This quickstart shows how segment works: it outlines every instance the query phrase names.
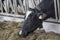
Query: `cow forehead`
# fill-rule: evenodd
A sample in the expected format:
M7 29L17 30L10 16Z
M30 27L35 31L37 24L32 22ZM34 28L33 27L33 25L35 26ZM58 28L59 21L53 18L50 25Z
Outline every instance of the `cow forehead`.
M26 14L25 20L27 20L28 16L33 12L31 11L27 11Z

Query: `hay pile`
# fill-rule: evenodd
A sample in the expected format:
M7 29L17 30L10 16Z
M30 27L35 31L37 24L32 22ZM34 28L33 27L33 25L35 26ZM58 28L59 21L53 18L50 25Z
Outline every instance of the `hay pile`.
M60 40L60 35L58 34L52 33L54 32L46 33L45 32L41 30L37 30L34 32L30 34L28 34L30 35L25 38L20 37L18 33L21 28L21 27L23 23L21 22L22 23L9 22L0 22L0 40Z

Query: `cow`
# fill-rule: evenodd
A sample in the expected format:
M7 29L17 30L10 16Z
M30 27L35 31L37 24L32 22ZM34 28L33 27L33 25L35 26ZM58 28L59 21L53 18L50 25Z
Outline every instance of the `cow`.
M20 36L25 37L34 31L38 28L41 28L39 29L43 28L43 24L42 26L43 21L49 18L55 18L55 11L54 4L54 0L43 0L33 9L29 8L29 9L26 13L25 20L24 18L24 23L21 30L20 29L19 35L22 35Z

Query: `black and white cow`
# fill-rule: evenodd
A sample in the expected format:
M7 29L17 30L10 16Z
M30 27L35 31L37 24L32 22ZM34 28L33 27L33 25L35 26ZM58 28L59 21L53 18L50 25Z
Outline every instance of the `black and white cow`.
M55 18L55 13L54 9L55 11L54 6L54 0L42 0L41 4L40 2L39 5L37 5L34 9L30 9L27 11L25 19L24 24L21 31L20 30L19 35L23 36L24 37L25 37L30 33L37 29L39 26L39 28L43 28L42 24L44 20L45 20L51 17L54 18Z

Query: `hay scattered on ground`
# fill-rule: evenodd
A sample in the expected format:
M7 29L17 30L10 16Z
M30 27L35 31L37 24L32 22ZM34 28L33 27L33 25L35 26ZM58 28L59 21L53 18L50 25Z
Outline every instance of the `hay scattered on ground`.
M19 36L18 32L19 34L19 30L20 30L23 23L24 22L19 23L11 22L0 22L0 40L60 40L60 35L58 34L52 33L54 32L47 33L46 34L44 30L38 30L30 34L25 38L23 38L20 36Z

